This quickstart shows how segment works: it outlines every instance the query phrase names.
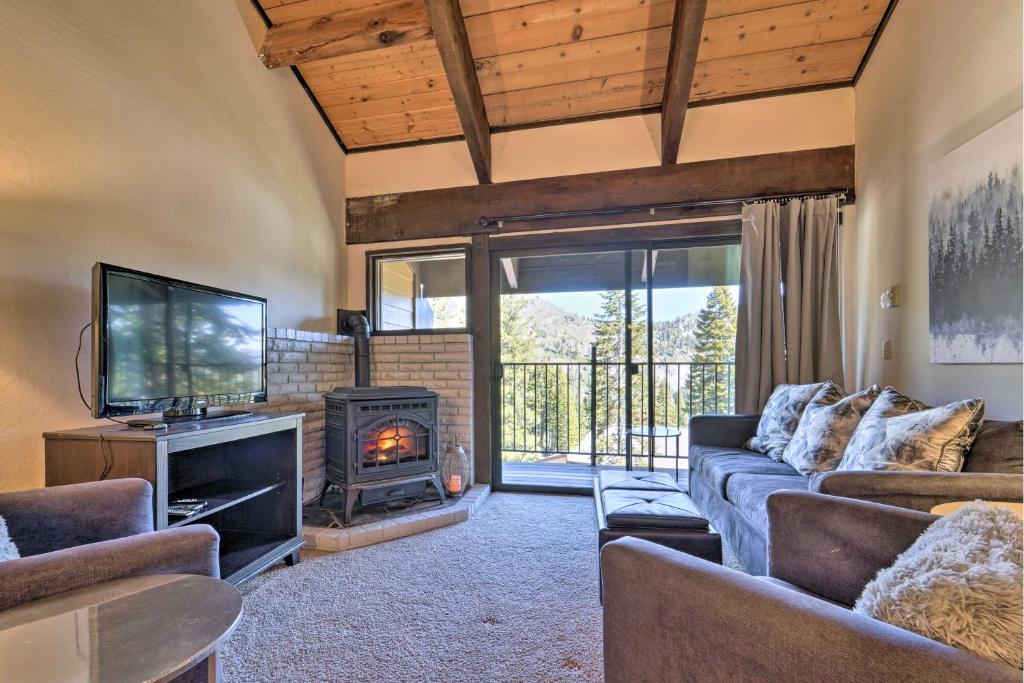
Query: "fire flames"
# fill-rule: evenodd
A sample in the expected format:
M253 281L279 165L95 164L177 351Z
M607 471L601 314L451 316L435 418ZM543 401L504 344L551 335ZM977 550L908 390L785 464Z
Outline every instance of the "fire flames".
M385 428L376 433L376 437L368 440L368 454L374 455L379 462L386 462L392 459L397 455L404 455L413 453L415 448L415 433L407 427L397 426Z

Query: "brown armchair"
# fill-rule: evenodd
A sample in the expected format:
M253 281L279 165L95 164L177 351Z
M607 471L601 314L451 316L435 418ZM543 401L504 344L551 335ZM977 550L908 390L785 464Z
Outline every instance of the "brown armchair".
M5 518L11 538L19 548L21 559L0 562L0 611L32 600L97 583L136 576L171 573L204 575L219 578L219 536L211 526L199 524L153 532L152 487L142 479L117 479L0 494L0 516Z

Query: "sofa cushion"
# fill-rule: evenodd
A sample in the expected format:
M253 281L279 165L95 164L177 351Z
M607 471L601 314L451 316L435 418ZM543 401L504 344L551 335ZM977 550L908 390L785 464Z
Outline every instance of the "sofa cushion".
M1024 421L1000 421L988 420L983 423L970 450L966 455L962 471L1011 474L1024 474Z
M775 387L764 408L755 435L745 445L748 449L767 454L775 460L781 460L783 452L796 430L805 408L810 401L821 392L835 393L837 398L842 397L839 391L831 381L811 384L781 384Z
M791 475L774 475L737 473L730 477L727 484L726 497L749 522L766 533L768 528L767 499L770 494L780 490L807 490L808 480L795 472Z
M902 470L952 472L960 471L966 451L970 448L980 426L984 410L984 402L980 399L970 399L933 408L902 394L888 386L866 412L848 445L838 470Z
M725 497L728 481L731 476L738 473L775 475L800 476L789 464L773 460L766 455L743 449L694 445L689 448L689 467L699 474L710 487L721 497Z

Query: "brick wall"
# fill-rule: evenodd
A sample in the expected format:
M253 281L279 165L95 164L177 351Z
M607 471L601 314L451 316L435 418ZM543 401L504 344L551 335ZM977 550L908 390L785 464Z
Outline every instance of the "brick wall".
M350 386L354 381L352 339L343 336L281 328L268 328L268 403L255 405L255 409L262 412L305 412L303 442L303 499L307 501L319 494L324 480L325 448L325 423L323 394L338 386ZM439 393L439 445L442 454L450 442L457 438L472 456L472 384L470 335L423 335L372 337L371 383L382 386L409 385L423 386Z
M371 380L375 385L384 386L406 385L423 386L438 393L439 431L438 442L441 456L457 439L469 454L472 467L472 360L471 337L467 334L440 335L377 336L371 339Z
M303 431L303 499L307 501L318 495L324 480L325 450L325 417L323 394L338 386L352 385L353 381L352 358L352 342L349 337L281 328L268 328L268 403L255 406L256 410L278 412L305 412Z

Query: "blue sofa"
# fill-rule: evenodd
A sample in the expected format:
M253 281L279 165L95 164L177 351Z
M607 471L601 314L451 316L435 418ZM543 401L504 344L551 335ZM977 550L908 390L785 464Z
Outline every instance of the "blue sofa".
M744 449L743 444L755 434L760 415L700 415L691 419L689 427L689 486L690 496L748 570L755 575L767 574L768 527L767 500L776 491L807 491L863 500L926 512L939 503L978 499L1017 502L1024 500L1024 455L1022 422L987 421L982 426L961 472L951 473L901 471L871 471L827 472L805 477L785 463L772 460L766 455Z

